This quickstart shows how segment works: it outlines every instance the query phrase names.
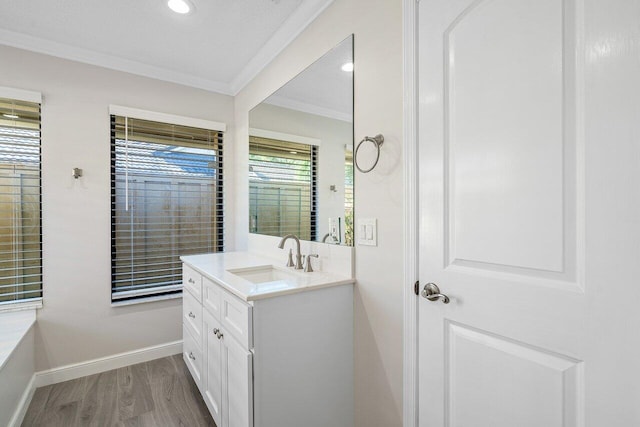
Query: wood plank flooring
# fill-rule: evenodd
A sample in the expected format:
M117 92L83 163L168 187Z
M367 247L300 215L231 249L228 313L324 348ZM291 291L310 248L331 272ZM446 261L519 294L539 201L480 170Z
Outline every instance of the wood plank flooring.
M86 426L105 427L115 426L158 427L183 427L216 426L180 354L176 355L44 387L37 389L22 424L23 427L41 426L52 427L82 427Z

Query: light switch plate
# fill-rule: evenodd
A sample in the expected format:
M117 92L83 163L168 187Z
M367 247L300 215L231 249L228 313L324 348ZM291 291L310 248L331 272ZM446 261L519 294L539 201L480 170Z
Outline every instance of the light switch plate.
M357 237L357 241L358 245L377 246L377 219L359 219L357 229L358 234Z
M340 240L340 233L341 235L339 224L339 220L338 218L330 217L329 220L329 233L332 238L333 238L334 242L339 242Z

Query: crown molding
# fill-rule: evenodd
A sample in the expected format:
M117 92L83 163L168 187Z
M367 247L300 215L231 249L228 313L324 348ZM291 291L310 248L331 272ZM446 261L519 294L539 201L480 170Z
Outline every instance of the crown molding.
M251 60L246 65L237 76L230 84L231 93L235 95L247 85L252 80L280 53L322 13L335 0L307 0L302 3L285 21Z
M192 75L127 59L37 37L0 28L0 44L110 69L188 86L228 95L234 96L252 80L312 22L335 0L308 0L303 2L285 21L257 53L242 69L235 79L230 83L215 81Z
M3 29L0 29L0 44L66 59L110 69L188 86L228 95L232 95L229 84L210 80L184 73L135 61L130 60L107 54L100 53L83 48L73 46Z
M353 122L352 114L346 113L332 109L315 105L312 104L290 99L285 97L276 96L272 95L264 102L268 104L298 111L305 113L322 116L328 118L348 122Z

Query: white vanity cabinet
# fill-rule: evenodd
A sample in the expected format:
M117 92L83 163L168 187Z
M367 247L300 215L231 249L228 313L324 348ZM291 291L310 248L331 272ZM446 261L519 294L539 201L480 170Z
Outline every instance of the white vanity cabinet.
M215 271L208 274L191 266L185 261L183 268L184 291L183 300L184 359L218 427L353 427L353 285L349 283L292 293L273 295L247 301L232 293L226 280L217 280Z
M251 307L231 295L222 295L227 291L187 266L183 266L183 283L190 283L184 287L183 300L183 328L184 332L183 357L218 427L249 427L253 425L253 404L251 391L252 373L252 355L247 346L240 344L238 340L247 336L248 322L242 323L242 314L250 319ZM226 307L225 312L226 318L222 317L222 307ZM244 330L236 325L236 321L244 325Z

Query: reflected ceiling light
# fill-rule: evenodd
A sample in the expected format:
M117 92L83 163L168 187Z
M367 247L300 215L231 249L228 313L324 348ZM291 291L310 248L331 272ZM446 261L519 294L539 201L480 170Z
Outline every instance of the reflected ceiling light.
M12 114L7 114L3 113L2 115L7 118L12 119L18 119L19 117L18 115Z
M354 70L354 66L353 62L348 62L344 64L343 64L341 68L343 71L347 72L351 72Z
M290 154L298 154L298 152L296 151L289 151Z
M167 4L170 9L177 13L182 14L186 14L190 12L193 8L192 4L189 1L185 0L168 0Z

